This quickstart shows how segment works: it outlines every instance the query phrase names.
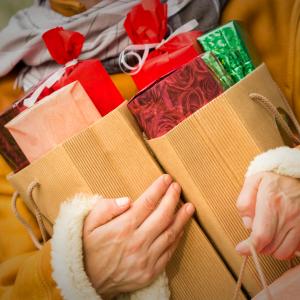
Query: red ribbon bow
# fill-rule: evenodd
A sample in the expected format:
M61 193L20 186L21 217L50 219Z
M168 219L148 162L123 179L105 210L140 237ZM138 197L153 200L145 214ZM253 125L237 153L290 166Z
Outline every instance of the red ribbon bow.
M148 44L157 43L161 42L167 33L167 4L163 4L158 0L142 0L141 3L132 8L132 10L128 13L125 21L124 26L129 37L134 44Z
M50 54L55 61L59 64L65 64L75 59L77 59L80 54L85 40L84 36L80 33L66 30L61 27L57 27L48 31L44 33L42 37L47 47Z

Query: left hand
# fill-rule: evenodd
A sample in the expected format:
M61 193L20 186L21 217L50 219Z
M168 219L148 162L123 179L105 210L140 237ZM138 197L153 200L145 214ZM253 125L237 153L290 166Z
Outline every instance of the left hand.
M258 253L271 255L275 258L280 260L292 258L296 252L300 250L300 180L290 177L280 175L268 172L263 172L247 178L237 201L237 207L246 227L252 230L250 237L252 242ZM243 255L251 255L247 241L243 241L236 248L239 253Z

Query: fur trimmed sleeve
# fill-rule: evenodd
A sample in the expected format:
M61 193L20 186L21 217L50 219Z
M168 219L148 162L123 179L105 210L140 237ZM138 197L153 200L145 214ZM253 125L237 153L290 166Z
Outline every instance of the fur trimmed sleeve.
M250 164L246 176L247 177L251 176L260 172L266 172L264 171L273 172L282 175L296 178L300 178L300 151L299 147L295 148L283 147L278 147L280 148L273 149L256 156L254 160Z
M52 264L53 272L52 276L61 292L64 299L69 300L81 300L85 299L92 300L101 300L102 298L97 293L90 282L84 268L82 245L82 231L84 219L95 204L102 197L98 196L91 196L79 194L69 201L64 202L61 206L59 214L55 222L52 239ZM130 294L119 295L118 299L139 300L167 300L170 296L170 292L168 286L168 280L164 272L153 284L147 287Z

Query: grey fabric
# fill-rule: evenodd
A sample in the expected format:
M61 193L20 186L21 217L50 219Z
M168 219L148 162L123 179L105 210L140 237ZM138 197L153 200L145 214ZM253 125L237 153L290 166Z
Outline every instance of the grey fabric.
M217 26L224 2L228 0L219 1L217 0L193 0L177 14L170 18L168 22L172 29L176 29L190 20L195 19L197 20L199 24L198 29L204 32L208 31Z
M12 18L7 28L0 32L0 77L11 71L18 62L23 61L28 67L23 70L18 79L19 85L27 90L37 83L42 79L59 68L57 64L51 60L50 56L42 41L41 36L44 32L51 28L58 26L62 26L66 29L81 32L86 38L80 59L99 58L109 73L115 73L120 72L118 61L118 56L123 49L131 43L124 29L123 24L127 13L140 1L136 0L102 0L101 2L85 12L71 17L64 17L52 11L47 2L41 4L36 1L36 4L31 7L20 12ZM197 19L199 23L199 30L206 31L217 26L222 7L226 0L168 0L168 6L169 26L173 31L185 23L192 19Z
M171 17L169 17L168 22L170 28L174 31L181 26L189 21L193 19L197 20L199 24L197 29L206 32L218 26L219 22L220 15L224 6L228 0L193 0L188 4L176 14ZM118 65L118 57L117 57L102 61L103 64L109 73L117 73L121 71ZM167 0L163 1L164 2L169 2Z

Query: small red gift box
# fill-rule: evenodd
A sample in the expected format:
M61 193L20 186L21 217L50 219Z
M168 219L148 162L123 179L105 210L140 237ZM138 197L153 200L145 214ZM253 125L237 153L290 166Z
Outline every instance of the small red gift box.
M79 81L80 83L87 93L102 116L107 114L121 104L124 100L120 93L115 86L101 63L98 59L90 59L92 60L79 61L66 68L64 73L60 79L54 83L50 89L49 94L75 81ZM57 63L65 65L77 59L83 46L84 38L80 33L68 31L61 28L55 28L43 34L43 38L50 53L53 58Z
M135 83L140 90L146 87L153 82L158 79L172 71L176 70L177 68L190 61L199 55L200 49L196 44L196 40L202 33L198 31L190 31L192 32L183 33L176 35L161 46L149 54L143 66L137 74L131 75Z
M197 57L169 75L161 79L142 91L131 100L128 104L129 110L133 113L142 129L149 138L155 138L163 135L169 131L193 113L223 92L222 86L201 58Z
M178 35L175 31L168 40L164 41L168 32L168 24L167 13L168 7L167 3L163 3L159 0L142 0L141 3L136 5L127 15L124 25L126 31L133 44L125 49L121 55L120 60L120 64L125 66L128 70L135 70L130 74L139 90L143 89L158 79L193 59L201 53L201 49L196 41L203 32L197 31L191 31L198 23L193 20L187 23L193 23L193 25L189 24L184 24L185 29L179 28ZM137 67L129 66L125 58L126 52L130 49L128 56L135 55L139 62ZM144 58L139 58L139 52L143 48L147 57L144 62ZM157 48L147 56L148 50L155 47Z

